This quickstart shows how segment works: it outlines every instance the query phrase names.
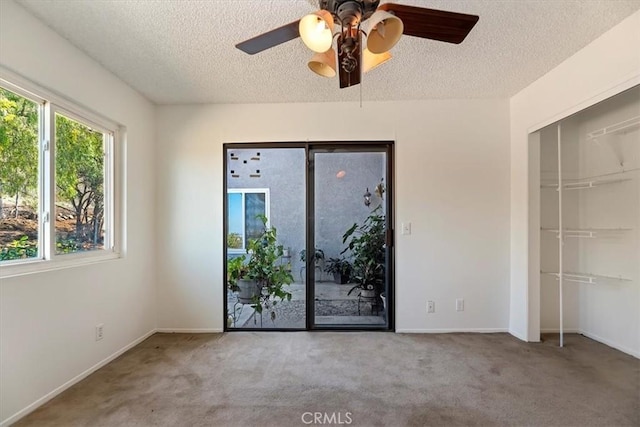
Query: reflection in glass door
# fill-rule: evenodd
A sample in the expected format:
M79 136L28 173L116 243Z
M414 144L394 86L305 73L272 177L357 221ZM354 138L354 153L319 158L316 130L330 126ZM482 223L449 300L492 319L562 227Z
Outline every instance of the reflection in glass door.
M313 310L310 314L314 328L368 328L385 329L389 327L388 303L390 270L390 239L388 211L391 206L387 189L388 177L387 146L352 147L334 146L327 148L319 146L311 148L309 155L312 192L313 232L307 248L309 253L314 248L310 259L306 261L308 279L312 284Z

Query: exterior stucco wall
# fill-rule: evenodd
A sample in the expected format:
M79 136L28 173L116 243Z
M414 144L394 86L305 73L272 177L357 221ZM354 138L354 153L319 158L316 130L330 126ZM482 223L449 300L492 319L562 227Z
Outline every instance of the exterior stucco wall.
M375 194L374 188L385 176L385 154L375 153L317 153L313 160L313 174L315 181L315 193L316 247L324 251L326 259L339 256L343 248L342 235L356 222L361 223L380 200ZM277 229L279 243L290 249L292 268L296 280L300 280L300 252L305 246L305 153L303 148L273 148L269 149L233 149L227 151L227 185L228 189L253 188L268 188L270 196L270 223ZM365 207L363 196L367 188L372 195L372 203L370 207ZM344 171L344 176L338 177L340 171ZM231 160L232 153L238 160Z

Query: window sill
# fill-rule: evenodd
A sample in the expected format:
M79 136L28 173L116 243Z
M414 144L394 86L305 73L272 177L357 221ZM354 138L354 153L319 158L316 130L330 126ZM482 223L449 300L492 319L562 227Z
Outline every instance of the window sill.
M114 260L121 258L121 254L114 252L100 254L83 254L58 256L60 258L53 260L37 260L7 265L0 265L0 279L15 277L77 267Z
M228 254L231 255L245 255L247 254L247 250L245 249L227 249Z

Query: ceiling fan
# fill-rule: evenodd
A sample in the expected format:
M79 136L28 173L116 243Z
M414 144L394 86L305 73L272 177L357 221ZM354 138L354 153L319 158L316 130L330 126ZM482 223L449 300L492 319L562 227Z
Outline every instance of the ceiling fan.
M411 36L458 44L464 40L478 20L479 16L391 3L380 4L380 0L319 0L320 9L300 19L237 44L237 48L252 55L299 37L315 54L308 63L310 69L321 76L332 77L339 73L340 89L359 84L361 80L361 74L385 62L391 58L389 51L398 41L403 34Z

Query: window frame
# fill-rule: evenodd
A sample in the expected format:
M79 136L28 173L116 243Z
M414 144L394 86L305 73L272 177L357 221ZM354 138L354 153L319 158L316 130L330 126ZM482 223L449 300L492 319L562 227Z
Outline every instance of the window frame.
M0 86L18 95L38 103L39 107L38 134L38 256L34 258L4 261L0 262L0 278L9 277L49 270L53 270L115 259L122 257L121 245L124 235L122 224L122 159L120 151L125 139L126 131L125 127L57 93L42 87L0 66ZM105 223L104 248L100 250L79 252L64 254L56 254L55 218L55 113L60 114L103 133L105 157L104 162Z
M228 194L242 194L242 225L243 231L242 240L243 248L229 248L227 245L227 250L228 254L243 254L247 253L246 230L246 193L252 194L256 193L265 195L265 215L267 218L267 227L270 226L270 188L227 188L227 212L224 214L227 215L227 225L228 223L229 208L228 199ZM229 230L228 229L225 236L229 236Z

